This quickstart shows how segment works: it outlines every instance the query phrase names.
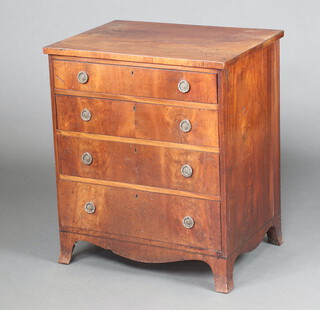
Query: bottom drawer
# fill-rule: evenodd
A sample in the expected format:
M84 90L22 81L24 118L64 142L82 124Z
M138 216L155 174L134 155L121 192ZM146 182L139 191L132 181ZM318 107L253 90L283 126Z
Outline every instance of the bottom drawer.
M58 194L59 220L61 229L76 228L99 231L112 234L154 240L167 243L177 244L205 249L221 250L220 202L176 196L112 187L65 181L60 180L58 184ZM93 203L88 205L85 211L85 205L89 202ZM193 227L187 228L188 225Z

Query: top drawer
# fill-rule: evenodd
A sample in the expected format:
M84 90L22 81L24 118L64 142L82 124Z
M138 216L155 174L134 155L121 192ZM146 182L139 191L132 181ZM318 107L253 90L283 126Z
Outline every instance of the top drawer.
M54 87L60 89L66 89L80 91L97 92L144 97L197 102L206 103L217 103L217 85L216 74L185 71L168 70L117 65L101 64L69 61L53 60L54 76ZM180 91L178 85L182 80L189 83L183 83ZM78 78L79 72L81 77Z

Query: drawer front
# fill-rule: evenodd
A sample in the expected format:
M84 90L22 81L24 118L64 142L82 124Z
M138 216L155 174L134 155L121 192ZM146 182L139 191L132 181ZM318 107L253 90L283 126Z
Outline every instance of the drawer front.
M219 155L214 153L193 151L163 147L134 144L93 139L65 136L58 133L58 146L59 168L61 174L76 176L143 185L174 189L179 190L208 194L219 195ZM185 165L190 165L193 170L191 177L184 177L181 172L181 168ZM92 156L92 161L89 165L82 162L82 154L88 153Z
M191 108L173 107L161 105L118 101L68 96L56 96L57 118L58 129L70 131L76 131L109 135L165 141L172 142L206 146L218 147L218 112L213 110L207 110ZM89 111L89 115L83 114L85 111Z
M220 206L219 202L161 194L104 186L65 181L59 181L58 186L59 217L61 229L71 227L99 231L126 236L148 239L200 248L220 250L221 246ZM191 217L193 221L193 228L186 228L183 224L184 217ZM95 209L94 213L87 213L84 205L89 202L93 203Z
M207 103L217 103L217 85L216 74L194 72L134 67L115 65L98 64L81 62L61 61L53 61L54 71L54 84L55 88L72 90L124 95L166 99L198 102ZM178 83L185 79L189 84L190 88L188 92L184 93L178 90ZM87 77L82 76L82 83L78 81L78 76L79 72L85 72Z

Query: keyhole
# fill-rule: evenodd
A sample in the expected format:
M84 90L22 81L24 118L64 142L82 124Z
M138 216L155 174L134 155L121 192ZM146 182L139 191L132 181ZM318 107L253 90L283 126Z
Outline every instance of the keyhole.
M133 76L134 75L134 71L131 71L131 75Z
M136 111L136 107L134 105L133 110L134 111Z
M137 153L137 148L134 148L134 153Z
M135 198L138 199L138 194L135 194Z

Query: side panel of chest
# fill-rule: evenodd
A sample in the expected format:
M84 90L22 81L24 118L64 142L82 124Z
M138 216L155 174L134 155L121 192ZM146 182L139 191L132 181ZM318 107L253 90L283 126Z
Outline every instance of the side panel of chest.
M279 40L277 42L241 59L222 73L221 86L222 101L220 105L220 120L222 124L220 128L221 151L220 164L222 173L221 186L223 200L222 204L224 227L233 227L227 231L227 254L233 253L242 249L247 242L247 248L251 249L258 245L269 227L273 225L273 220L279 216L280 208L280 155L279 144L280 140L279 119Z

